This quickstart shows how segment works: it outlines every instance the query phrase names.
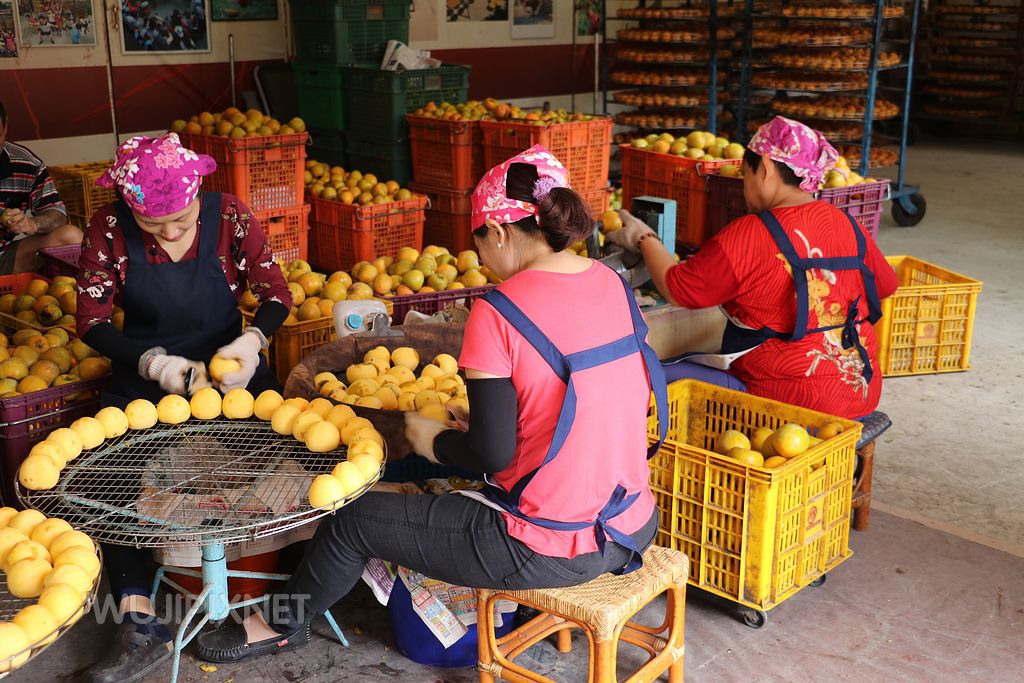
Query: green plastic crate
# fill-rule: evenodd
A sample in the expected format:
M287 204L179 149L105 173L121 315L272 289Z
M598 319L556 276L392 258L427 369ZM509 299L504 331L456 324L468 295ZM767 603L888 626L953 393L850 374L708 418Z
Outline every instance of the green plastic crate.
M383 71L379 69L349 68L344 69L344 86L347 102L358 103L358 107L351 107L348 113L348 130L355 132L395 140L408 138L408 124L405 118L406 114L433 101L461 102L468 100L469 66L445 65L435 69L412 70L403 72Z
M294 0L290 3L297 60L304 62L328 65L380 65L389 40L409 42L409 0Z
M312 128L344 130L346 126L345 92L343 86L343 67L302 64L296 63L293 68L300 116L304 119L308 127Z
M394 180L404 187L412 179L411 151L408 139L396 141L350 134L347 143L347 155L350 169L357 169L364 173L373 172L381 181Z
M341 166L348 169L347 146L345 133L337 130L310 129L310 145L307 151L307 158L312 159L335 166Z

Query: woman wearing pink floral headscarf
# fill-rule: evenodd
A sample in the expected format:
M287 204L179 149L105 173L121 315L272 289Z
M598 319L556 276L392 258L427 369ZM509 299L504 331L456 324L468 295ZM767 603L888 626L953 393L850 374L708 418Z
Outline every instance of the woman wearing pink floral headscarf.
M300 567L272 602L279 606L269 624L257 613L238 624L198 636L199 656L210 661L235 661L305 645L310 639L310 621L348 593L360 578L367 559L374 556L461 586L522 589L576 585L609 571L633 570L657 531L658 517L648 483L646 420L652 385L665 397L657 359L644 342L646 331L630 288L608 267L565 251L568 246L593 232L593 220L585 202L569 188L566 168L547 150L537 145L488 172L473 193L472 226L477 247L488 266L506 281L473 306L466 328L460 363L466 373L470 409L465 431L409 414L406 433L416 451L430 460L486 474L489 486L471 496L368 493L323 523Z
M155 402L168 393L188 395L211 383L205 366L215 354L238 361L239 369L214 382L222 392L241 386L255 393L278 386L260 351L287 316L292 299L279 267L275 263L260 225L243 202L231 195L202 191L202 180L217 168L213 159L183 147L175 132L157 138L134 137L118 147L115 161L97 184L115 188L122 200L101 208L88 223L79 264L77 326L85 343L113 360L113 375L101 398L104 404L122 407L140 397ZM156 618L148 596L153 576L147 551L105 544L104 561L112 593L124 617L113 646L83 677L89 683L136 680L168 657L169 632ZM244 331L237 303L248 287L260 303L251 326ZM115 300L124 311L123 325L115 326L111 313ZM126 487L139 485L137 480L121 482Z
M827 171L834 167L839 155L822 134L796 121L777 116L759 129L748 145L744 159L744 194L751 214L736 220L702 246L695 256L678 265L656 239L650 229L624 211L624 229L609 238L625 247L641 251L659 291L674 304L694 309L720 305L728 318L721 354L688 355L665 366L669 380L693 377L843 417L856 418L870 414L878 405L882 380L876 357L877 342L873 327L880 315L880 301L896 291L896 275L871 237L846 213L813 197Z

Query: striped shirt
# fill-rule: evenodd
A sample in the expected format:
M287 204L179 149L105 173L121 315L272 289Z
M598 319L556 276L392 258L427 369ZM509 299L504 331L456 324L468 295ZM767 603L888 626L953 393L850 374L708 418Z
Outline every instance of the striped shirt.
M8 141L4 144L0 157L0 200L4 208L15 208L37 215L45 210L55 209L66 215L66 209L44 162L29 150L21 145ZM0 229L0 253L6 249L15 236L8 231Z

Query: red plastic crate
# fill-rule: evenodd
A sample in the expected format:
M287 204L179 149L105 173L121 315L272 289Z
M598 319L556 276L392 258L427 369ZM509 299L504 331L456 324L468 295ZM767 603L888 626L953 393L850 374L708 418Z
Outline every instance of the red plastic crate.
M623 206L628 208L635 197L649 196L675 200L677 204L676 246L699 247L707 239L708 175L716 172L721 166L739 163L735 160L727 160L702 162L669 154L663 154L635 148L629 145L620 145L622 170Z
M447 213L468 214L472 213L472 190L455 191L426 184L417 181L409 184L409 189L414 193L427 196L429 200L429 211L439 211Z
M309 222L308 218L311 208L309 204L304 204L299 206L287 209L281 209L263 212L253 212L253 216L257 219L266 235L268 243L275 259L289 262L299 259L306 260L308 256L308 242Z
M471 231L472 191L455 191L434 187L419 183L409 183L409 189L416 193L426 195L430 202L430 207L425 214L423 241L425 245L436 245L446 247L454 254L474 247L473 239Z
M611 189L607 188L601 188L601 189L579 192L581 196L590 208L593 218L596 219L603 213L608 210L610 203Z
M237 196L254 212L295 207L303 203L307 133L303 133L245 138L233 138L196 134L180 134L183 145L197 152L209 155L217 162L217 171L204 179L204 190L227 193Z
M388 299L392 304L392 311L391 316L394 325L401 325L408 312L413 310L429 315L444 310L446 306L461 305L470 307L474 301L494 288L494 284L477 287L466 288L398 297Z
M502 121L481 121L485 170L498 165L536 144L544 145L569 170L571 186L578 192L594 190L608 186L612 122L610 118L599 118L588 121L543 125Z
M884 203L889 197L890 179L880 179L875 182L865 183L843 188L828 188L821 190L818 194L819 199L842 209L854 217L871 237L875 239L880 224Z
M712 175L707 178L708 196L707 221L707 234L709 238L715 235L731 222L749 213L747 207L743 192L743 179L727 176Z
M422 246L425 211L429 203L426 196L418 195L407 200L378 205L358 206L331 200L308 197L313 207L311 261L323 271L349 270L357 261L371 260L380 255L391 255L406 245L420 250Z
M49 278L60 276L76 277L78 272L78 262L82 249L81 244L74 244L43 248L37 251L43 262L41 274Z
M412 158L413 176L417 183L423 183L439 188L451 190L473 190L485 172L482 133L479 121L451 121L409 114L407 117Z
M460 214L431 210L426 213L423 236L423 242L427 245L436 245L446 247L454 254L471 249L475 249L471 226L471 213Z
M275 333L267 350L268 364L273 369L278 380L282 386L286 383L288 376L293 368L307 356L336 337L333 317L322 317L316 319L281 325ZM242 311L243 327L250 326L254 316L253 312Z

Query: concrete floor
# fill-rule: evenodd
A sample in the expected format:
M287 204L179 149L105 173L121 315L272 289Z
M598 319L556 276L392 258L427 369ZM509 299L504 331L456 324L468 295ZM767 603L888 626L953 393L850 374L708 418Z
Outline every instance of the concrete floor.
M913 147L908 179L922 186L930 208L919 228L897 228L887 215L878 240L887 254L910 254L985 281L976 321L970 373L888 379L881 406L896 422L877 447L874 504L870 530L850 535L854 556L831 572L825 586L805 590L771 612L766 628L751 630L724 606L691 590L687 612L686 677L694 681L1020 681L1024 660L1024 530L1024 458L1018 446L1024 438L1024 414L1018 392L1024 309L1010 294L1021 269L1024 238L1024 147L943 143ZM477 681L475 671L431 669L411 663L394 650L385 612L360 588L333 610L353 645L347 649L320 637L307 648L241 666L222 666L215 672L202 672L191 655L183 660L181 681ZM71 680L101 651L110 626L84 620L68 636L8 680L14 683ZM541 643L524 655L524 662L559 681L580 681L585 676L586 646L578 638L572 654L559 655L550 643ZM620 653L621 674L638 662L635 651L625 646ZM660 604L654 604L640 618L654 623ZM166 681L169 665L147 680Z

